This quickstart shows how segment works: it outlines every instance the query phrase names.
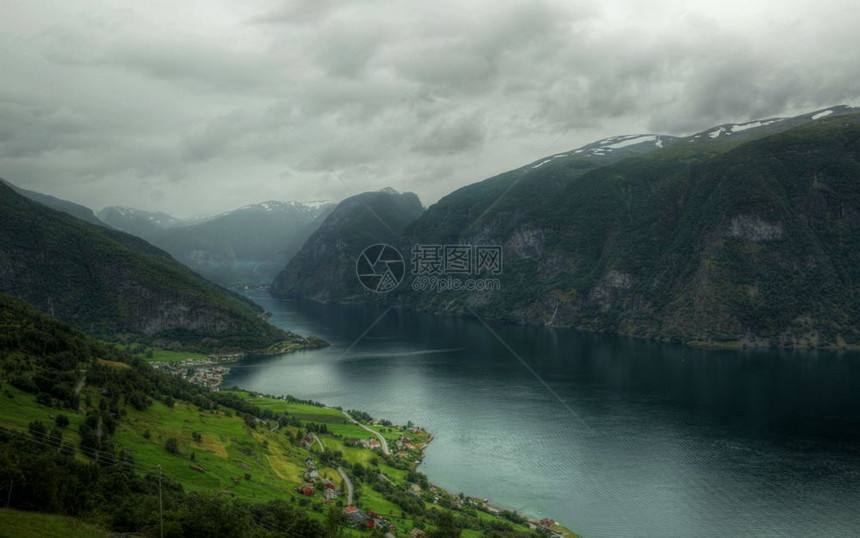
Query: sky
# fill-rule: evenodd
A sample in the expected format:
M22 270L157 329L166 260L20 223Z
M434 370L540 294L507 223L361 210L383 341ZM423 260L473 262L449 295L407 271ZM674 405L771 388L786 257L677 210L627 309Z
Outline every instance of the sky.
M565 1L437 0L430 2L357 0L233 1L0 1L0 176L22 187L72 200L97 210L107 205L124 205L183 216L212 214L267 200L340 200L355 193L387 187L415 192L427 206L456 188L611 135L640 133L691 134L721 123L791 115L839 104L860 105L860 1L686 1L661 0Z

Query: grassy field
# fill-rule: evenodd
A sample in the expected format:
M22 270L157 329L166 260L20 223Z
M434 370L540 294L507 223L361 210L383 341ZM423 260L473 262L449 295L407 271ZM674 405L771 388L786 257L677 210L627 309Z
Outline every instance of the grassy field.
M34 421L41 421L49 427L53 425L56 415L63 414L69 418L70 424L64 431L64 438L76 443L80 440L77 433L78 428L84 417L80 414L66 410L60 411L47 408L38 404L32 394L27 393L5 383L0 394L0 421L3 425L22 430L27 430L29 424Z
M119 344L113 344L119 349L125 351L134 356L140 357L150 362L178 362L185 359L196 359L205 358L207 354L187 351L175 351L149 346L143 346L136 344L129 345Z
M276 422L258 420L252 429L242 416L230 409L202 410L187 402L177 401L171 407L157 400L142 412L125 405L113 439L134 457L134 469L141 474L162 472L164 476L181 482L187 491L219 491L252 502L280 499L304 505L312 518L324 521L327 505L320 491L311 497L304 497L296 489L304 481L305 459L313 458L322 477L331 479L342 492L347 491L335 467L326 466L320 459L320 447L315 443L306 449L295 442L308 423L323 425L331 433L318 435L327 451L338 451L344 456L346 472L353 476L358 506L385 516L398 528L398 535L409 533L415 522L409 514L353 474L355 464L375 469L404 491L409 488L407 464L389 465L379 452L351 444L353 439L368 439L372 435L347 419L340 410L250 394L242 391L223 391L237 396L257 407L288 415L300 421L301 429L295 425L278 426ZM0 536L100 536L97 529L80 524L66 525L62 517L11 512L2 515ZM58 411L38 404L33 395L4 384L0 399L0 425L25 432L30 422L37 420L51 426ZM422 430L417 434L391 427L382 427L391 443L401 437L407 437L417 443L429 441L429 435ZM79 442L77 428L83 420L83 414L65 411L71 422L64 432L64 440ZM80 397L97 403L101 396L96 388L84 386ZM478 518L489 521L502 519L478 511ZM167 450L167 439L177 440L177 451ZM40 520L40 525L28 526L27 517ZM357 536L366 534L349 528L346 534ZM445 511L449 509L430 503L428 508ZM30 535L18 530L25 528L36 529ZM345 502L345 494L336 501L342 506ZM470 530L462 536L480 536ZM527 528L517 525L516 530L527 532ZM55 533L50 525L55 525L62 530Z
M84 538L105 537L110 536L108 532L74 518L56 515L5 509L0 509L0 538L42 538L46 537L59 538Z

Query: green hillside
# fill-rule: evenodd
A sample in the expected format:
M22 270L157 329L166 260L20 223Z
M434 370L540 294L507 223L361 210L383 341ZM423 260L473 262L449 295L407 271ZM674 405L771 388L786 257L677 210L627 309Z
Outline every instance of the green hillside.
M524 518L512 513L491 515L481 501L453 495L433 487L415 467L421 453L418 447L430 439L426 431L383 423L371 426L388 440L392 456L360 445L372 435L338 411L313 402L271 398L235 391L208 392L155 370L147 363L39 313L18 300L0 294L0 487L11 486L10 511L0 511L0 529L28 526L49 533L62 521L56 515L71 516L83 523L68 526L60 535L75 536L92 528L154 536L160 535L163 514L164 536L314 536L367 535L369 531L348 526L343 518L347 492L341 469L354 486L353 506L395 527L395 536L406 536L415 527L424 528L430 536L529 535ZM326 478L339 490L337 499L327 500L321 490ZM313 481L316 491L300 493L298 487ZM310 459L319 477L305 477ZM358 411L351 415L367 424L370 418ZM405 439L415 447L397 445ZM34 511L55 515L35 517ZM313 443L302 442L314 434Z
M4 184L0 185L0 291L20 298L94 335L113 337L120 333L142 336L165 347L189 347L201 349L261 349L294 337L268 324L261 309L249 300L212 284L173 260L168 254L131 235L86 223L26 199Z
M832 115L814 121L811 114L785 120L769 120L755 128L727 125L676 141L666 147L606 164L573 152L466 187L441 199L405 229L395 244L408 253L414 244L437 245L451 244L502 245L504 262L499 291L437 293L413 291L408 281L386 296L360 296L354 293L329 294L327 300L348 301L358 298L439 313L471 316L473 310L486 319L577 328L701 345L847 347L860 345L860 321L857 252L860 245L860 116L843 106ZM334 281L329 290L348 290L347 285ZM292 275L294 283L314 276Z
M717 152L699 152L676 146L591 172L571 182L555 200L529 205L529 216L517 222L503 214L494 216L515 233L530 229L538 256L522 255L508 246L502 292L480 305L484 314L502 319L575 326L674 341L722 344L836 346L858 343L856 255L860 234L860 164L858 160L860 116L854 115L804 125L786 132L739 145L722 145Z
M107 537L110 533L94 525L84 523L75 518L35 512L29 512L3 508L0 512L0 538L42 538L46 537L59 538L84 538Z

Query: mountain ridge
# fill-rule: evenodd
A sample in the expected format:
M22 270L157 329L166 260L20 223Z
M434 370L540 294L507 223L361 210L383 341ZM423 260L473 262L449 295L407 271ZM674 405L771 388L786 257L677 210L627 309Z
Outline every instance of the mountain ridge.
M407 254L414 244L498 244L503 247L505 264L501 290L478 293L415 293L405 284L386 296L367 294L328 294L326 301L368 301L438 313L480 317L518 323L543 324L622 334L645 338L708 345L844 347L859 344L860 313L846 298L860 293L852 283L860 279L845 261L857 258L852 249L860 240L855 214L859 214L857 138L860 134L860 114L850 107L833 107L778 121L723 125L605 165L575 154L551 160L544 165L520 168L456 190L426 210L392 243ZM727 125L750 126L726 136ZM809 259L798 253L798 244L813 251ZM308 273L292 275L296 279L315 279ZM283 281L272 290L280 295L285 287ZM655 147L656 138L644 141Z
M267 324L262 308L249 300L206 281L174 260L169 254L132 235L87 223L22 197L5 185L0 184L0 227L5 231L0 237L0 291L11 294L92 334L108 337L129 333L148 340L158 340L168 346L208 349L264 349L295 336Z

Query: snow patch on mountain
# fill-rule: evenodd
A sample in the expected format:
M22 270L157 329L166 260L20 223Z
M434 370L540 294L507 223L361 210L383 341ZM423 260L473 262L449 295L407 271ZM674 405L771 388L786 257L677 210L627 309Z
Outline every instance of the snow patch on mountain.
M765 126L775 123L783 120L781 118L763 121L755 121L743 124L736 124L732 125L731 130L732 133L738 132L746 130L753 128Z
M618 137L622 140L603 145L603 148L612 150L613 149L618 149L642 143L651 142L657 143L660 138L656 135L630 135L626 137ZM658 147L662 147L659 144Z
M247 205L239 208L235 211L261 211L265 212L286 211L299 211L316 210L324 206L334 202L326 201L300 202L296 201L275 201L271 200L269 201Z
M811 117L812 120L816 120L829 115L833 113L833 110L827 110L823 111L816 114Z

